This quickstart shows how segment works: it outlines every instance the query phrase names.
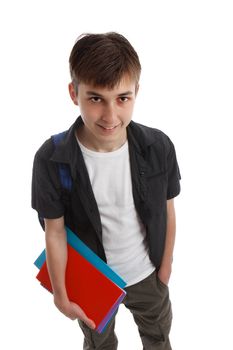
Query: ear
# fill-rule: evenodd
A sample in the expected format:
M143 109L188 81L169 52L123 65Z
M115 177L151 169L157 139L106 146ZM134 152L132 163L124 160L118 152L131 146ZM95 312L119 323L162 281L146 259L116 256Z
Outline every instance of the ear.
M71 83L69 83L68 87L70 96L72 100L75 105L78 105L78 102L76 89L72 81Z

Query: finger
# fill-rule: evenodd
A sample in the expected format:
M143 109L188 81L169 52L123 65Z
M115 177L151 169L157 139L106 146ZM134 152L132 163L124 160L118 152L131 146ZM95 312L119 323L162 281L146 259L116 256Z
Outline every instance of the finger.
M96 326L93 320L89 319L83 311L83 314L81 316L82 321L86 324L89 328L94 329L96 328Z
M95 322L90 319L89 319L85 321L84 321L87 325L88 327L94 330L96 327L95 323L93 323Z
M94 329L96 328L96 326L93 320L89 319L85 313L81 307L80 309L80 306L74 303L72 303L73 306L76 312L76 317L74 318L77 318L83 321L89 328Z

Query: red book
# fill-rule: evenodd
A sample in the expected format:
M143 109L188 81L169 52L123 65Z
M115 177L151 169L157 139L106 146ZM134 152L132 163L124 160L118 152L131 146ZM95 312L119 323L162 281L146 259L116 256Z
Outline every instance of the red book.
M66 288L69 300L79 305L90 319L94 321L96 325L96 331L100 333L102 332L113 315L126 294L126 292L106 276L91 263L78 252L68 244L68 258L66 272ZM45 288L52 292L52 288L47 268L46 262L44 262L37 276L37 278Z

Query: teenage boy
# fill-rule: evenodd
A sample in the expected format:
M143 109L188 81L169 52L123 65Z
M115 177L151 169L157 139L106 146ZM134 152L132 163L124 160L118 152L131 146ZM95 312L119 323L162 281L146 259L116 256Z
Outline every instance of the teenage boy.
M65 134L63 139L55 148L52 139L47 140L36 153L33 168L32 191L32 206L44 220L48 269L53 289L54 303L61 312L72 320L77 319L84 334L84 350L98 349L113 350L117 348L117 338L114 331L115 317L109 324L107 328L101 335L94 330L95 325L78 305L73 303L68 299L65 286L65 275L67 256L67 250L65 224L73 231L97 254L127 282L124 304L132 313L140 334L144 350L171 350L169 339L172 315L168 286L171 271L175 238L175 220L174 197L180 193L180 176L174 147L170 139L161 131L136 123L131 120L138 90L141 67L137 53L126 38L116 32L104 34L86 34L79 38L71 52L69 62L72 81L69 85L69 91L72 101L79 107L81 115ZM65 190L61 185L57 166L62 163L68 164L72 179L72 190Z

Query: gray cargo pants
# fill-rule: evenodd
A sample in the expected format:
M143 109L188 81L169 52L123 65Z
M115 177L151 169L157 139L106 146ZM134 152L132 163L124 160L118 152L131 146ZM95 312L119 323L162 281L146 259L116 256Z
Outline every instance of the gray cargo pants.
M123 302L123 303L132 313L140 335L143 346L143 350L171 350L169 335L172 319L171 303L169 297L169 288L159 280L155 271L153 273L143 280L131 286L125 288L127 294ZM84 339L83 350L116 350L118 341L114 331L115 321L114 317L101 335L87 327L82 321L79 321L80 326L84 334Z

